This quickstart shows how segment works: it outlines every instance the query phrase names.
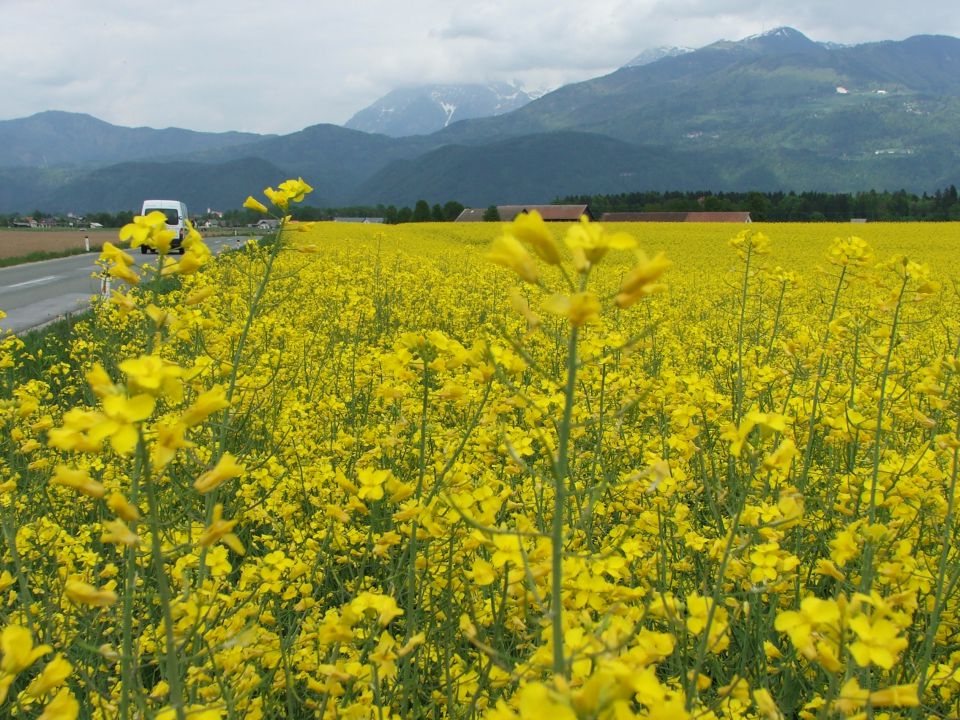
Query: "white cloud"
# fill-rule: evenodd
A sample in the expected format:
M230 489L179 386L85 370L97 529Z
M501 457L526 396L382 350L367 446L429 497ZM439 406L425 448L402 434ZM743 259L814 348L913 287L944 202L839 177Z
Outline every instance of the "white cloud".
M922 0L905 16L902 3L887 0L840 3L818 0L800 5L782 0L595 0L590 3L571 0L409 0L400 6L386 0L356 0L350 3L291 0L283 4L228 0L169 0L161 4L132 0L100 0L90 4L71 0L0 0L0 90L4 120L48 109L86 112L116 124L187 127L192 129L288 132L319 122L341 122L383 94L399 86L429 82L523 81L528 87L555 86L609 72L647 48L662 45L700 46L719 39L736 39L780 25L792 25L815 39L849 42L902 38L917 33L960 34L960 17L945 3Z

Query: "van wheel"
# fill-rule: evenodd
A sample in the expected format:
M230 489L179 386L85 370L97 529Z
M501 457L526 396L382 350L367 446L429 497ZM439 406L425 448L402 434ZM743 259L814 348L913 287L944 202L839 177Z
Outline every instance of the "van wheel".
M141 244L140 248L141 254L145 254L144 255L148 254L149 250L147 246Z
M181 245L178 250L178 251L180 255L184 255L185 253L185 248Z

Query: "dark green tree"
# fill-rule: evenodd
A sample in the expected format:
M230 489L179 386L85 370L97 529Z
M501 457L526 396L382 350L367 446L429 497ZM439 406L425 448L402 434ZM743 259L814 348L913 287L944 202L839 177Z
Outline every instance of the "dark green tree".
M412 222L429 222L431 218L429 205L426 201L421 199L416 202L412 215Z
M444 220L449 221L453 221L457 219L465 207L461 203L454 201L448 201L443 207Z
M767 214L770 204L768 199L763 193L757 192L750 192L747 197L746 204L751 215L751 219L755 221L762 221L767 219Z
M499 211L495 205L490 205L485 212L483 216L483 220L487 222L496 222L500 220Z

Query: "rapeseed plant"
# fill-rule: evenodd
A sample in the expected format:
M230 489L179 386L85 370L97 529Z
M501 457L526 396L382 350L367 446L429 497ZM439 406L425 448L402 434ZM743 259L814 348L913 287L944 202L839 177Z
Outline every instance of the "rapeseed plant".
M827 226L767 226L741 233L729 244L716 226L555 226L530 213L492 233L487 224L366 227L293 223L286 214L310 189L298 178L244 204L283 221L277 240L249 244L213 262L194 233L175 264L159 224L141 217L122 234L158 250L158 261L138 269L124 249L105 245L102 264L130 287L114 292L72 336L39 346L9 335L0 339L0 443L0 517L5 543L0 563L0 712L13 717L82 718L547 718L746 718L956 715L960 709L956 496L960 426L957 266L947 225L940 245L920 226Z

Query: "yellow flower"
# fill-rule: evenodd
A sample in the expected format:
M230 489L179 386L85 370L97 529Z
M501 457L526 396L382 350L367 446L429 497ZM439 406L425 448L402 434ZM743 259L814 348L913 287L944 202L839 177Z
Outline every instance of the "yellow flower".
M823 600L810 596L803 599L799 611L783 611L778 614L775 620L774 627L779 632L786 633L795 647L805 656L811 659L816 656L816 652L814 632L826 627L833 628L840 622L840 610L836 600Z
M163 396L178 403L182 398L182 383L180 379L184 370L175 364L155 355L143 355L138 358L131 358L123 361L119 367L127 375L129 383L134 389L141 390L155 397Z
M558 246L551 232L537 210L526 213L521 213L516 217L511 225L507 227L505 232L526 243L532 247L537 255L548 264L559 265L561 260Z
M552 295L544 304L544 309L551 313L566 317L573 326L578 327L599 318L600 310L600 303L594 294L588 291L576 293L570 296L559 294Z
M496 579L496 574L492 565L484 559L475 559L471 565L470 569L466 570L465 573L474 583L480 586L486 586L492 584Z
M107 506L115 515L124 520L132 522L138 520L140 516L137 507L129 502L125 496L118 492L113 492L107 500Z
M693 635L699 635L706 629L711 607L713 604L711 600L694 593L687 596L687 605L688 615L686 621L687 628ZM714 610L709 630L707 650L714 653L723 652L729 645L728 624L728 614L725 608L718 606Z
M648 259L644 253L638 251L638 262L624 277L615 301L620 308L627 308L642 297L647 297L663 290L666 286L656 282L672 263L668 260L663 252L659 252L653 259Z
M899 628L890 621L882 618L872 623L866 615L861 614L849 619L849 625L859 639L849 645L849 649L858 665L865 667L874 664L885 669L892 668L898 657L899 652L908 646L908 640L899 636Z
M101 541L107 543L112 543L132 547L140 544L140 540L137 534L129 529L129 528L122 519L115 519L102 523L105 531L101 536Z
M86 380L97 397L101 398L121 392L121 388L114 384L100 363L96 363L86 375Z
M635 247L636 243L633 237L623 232L607 234L600 223L591 223L586 216L581 216L579 223L570 227L565 235L565 243L571 250L575 249L581 252L585 260L592 266L601 260L610 249L629 249Z
M105 493L104 485L92 479L87 471L82 469L72 469L65 465L57 465L54 476L50 480L50 484L59 485L71 488L85 495L95 498L102 498Z
M493 262L516 272L522 280L535 285L540 277L535 260L524 248L518 240L511 235L501 235L494 242L486 257Z
M79 715L79 704L68 688L62 688L50 703L45 707L44 711L36 720L75 720Z
M209 285L204 287L196 289L188 295L184 302L187 305L196 305L211 296L216 292L216 287L213 285Z
M73 669L73 665L60 654L57 654L45 667L43 671L32 681L25 691L27 697L39 698L62 685Z
M360 499L379 500L384 496L384 485L392 476L389 470L376 470L369 468L363 468L357 471L357 478L359 486L357 495Z
M519 702L520 716L522 720L577 720L577 715L567 700L558 693L550 690L547 686L541 683L531 683L522 687L519 691Z
M102 405L106 419L96 430L96 437L110 437L111 444L115 451L123 455L128 455L137 444L138 434L135 425L147 419L153 412L155 405L155 399L146 394L141 394L131 398L124 395L113 395L102 398Z
M760 713L769 720L783 720L784 716L774 700L769 690L764 688L754 689L754 701Z
M2 653L0 660L0 675L15 675L32 666L35 661L53 649L48 645L33 646L33 638L29 630L19 626L11 625L4 628L0 636L0 649Z
M208 248L202 241L198 240L188 244L186 239L184 245L185 251L178 262L173 262L163 268L161 274L165 276L176 274L185 275L191 275L197 272L209 259L212 255Z
M115 264L108 271L109 275L124 281L132 285L138 284L140 281L140 277L131 269L127 266L122 264Z
M363 615L369 611L375 612L379 624L384 627L397 617L403 615L403 611L397 605L395 600L391 597L366 591L360 593L350 604L350 610L358 615Z
M736 249L741 258L746 258L748 254L763 255L770 253L770 238L761 232L753 229L741 230L734 238L732 238L728 241L731 246Z
M166 229L166 217L163 212L153 211L144 216L135 216L132 222L122 227L119 236L121 240L130 240L130 247L138 247L144 245L156 250L161 254L168 254L173 239L176 235L173 231Z
M844 238L838 237L833 240L829 250L829 258L831 263L840 266L864 266L872 259L873 255L871 248L863 239L855 236L849 236Z
M177 450L184 448L190 448L196 445L184 438L187 428L181 421L173 424L159 424L156 428L156 437L151 447L151 458L155 469L161 469L165 467L175 458Z
M287 194L289 200L293 202L301 202L305 195L313 191L313 188L305 182L301 177L296 180L290 179L279 184L279 189Z
M129 254L123 250L117 247L107 240L103 245L98 261L99 262L129 266L135 263L134 258Z
M85 582L75 579L69 579L65 585L65 591L67 596L73 601L78 604L87 605L95 607L107 607L115 603L118 598L115 592L109 589L99 589Z
M199 492L203 494L210 492L218 487L225 481L242 475L245 471L245 467L237 463L235 457L229 453L224 453L214 468L200 475L194 483L194 488Z
M212 414L230 406L225 390L221 385L215 385L208 390L200 394L193 403L184 412L180 421L189 428L200 424Z
M868 690L861 688L856 678L851 678L841 686L839 695L833 703L833 709L847 716L852 715L865 705L868 699L870 694Z
M794 458L799 454L794 442L789 438L784 440L776 450L764 459L762 465L764 470L788 472Z
M260 202L251 196L248 196L244 202L243 207L254 210L258 212L266 214L268 212L268 208Z
M137 307L136 302L128 296L116 290L111 290L111 294L110 303L118 307L121 317L124 317Z
M920 703L920 699L918 693L918 683L898 685L888 687L871 693L869 697L870 703L875 707L917 707Z
M222 514L223 508L222 504L217 503L214 508L214 514L211 524L205 530L199 541L200 545L204 547L210 547L221 539L232 549L236 552L241 555L245 554L245 549L242 543L236 535L231 532L237 523L236 519L228 521L222 520Z
M281 190L275 190L271 187L264 188L264 193L271 202L277 207L283 210L287 210L290 198L289 195Z

